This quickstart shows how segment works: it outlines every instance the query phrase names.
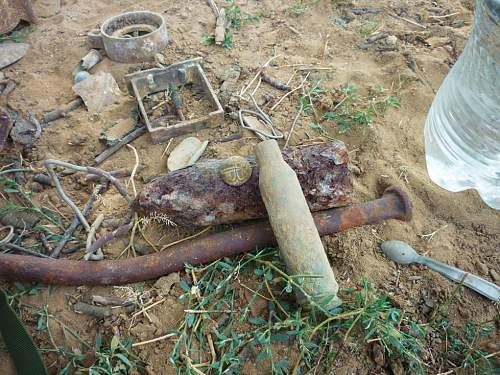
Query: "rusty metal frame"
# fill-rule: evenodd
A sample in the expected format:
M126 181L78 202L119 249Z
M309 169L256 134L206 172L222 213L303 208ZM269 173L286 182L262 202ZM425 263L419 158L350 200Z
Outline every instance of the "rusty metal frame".
M201 66L202 58L195 58L170 65L164 68L155 68L130 74L125 77L127 81L130 94L136 97L142 117L153 140L153 143L159 143L174 137L211 127L222 125L224 120L224 111L208 79ZM192 84L199 87L216 110L195 119L183 121L175 124L167 124L163 119L150 120L144 108L143 98L148 95L167 90L171 84L178 86Z

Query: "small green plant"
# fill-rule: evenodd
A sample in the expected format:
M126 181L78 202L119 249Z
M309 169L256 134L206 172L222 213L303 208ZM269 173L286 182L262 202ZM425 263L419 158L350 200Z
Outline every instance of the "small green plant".
M441 352L444 361L452 361L457 364L456 370L460 369L468 371L474 374L485 375L498 373L498 361L495 365L496 360L494 355L490 355L478 346L480 340L495 338L495 325L493 321L477 324L479 323L468 322L462 327L457 330L452 328L450 322L446 317L442 317L442 319L435 321L433 325L434 330L439 333L449 344L446 351Z
M224 36L224 39L221 44L221 47L225 49L231 49L233 45L233 36L230 32L226 32ZM202 38L203 44L208 45L215 45L215 34L205 34Z
M28 34L29 34L34 31L34 27L26 27L26 28L19 30L13 31L10 33L2 35L0 35L0 42L3 41L8 40L17 42L21 42L25 40Z
M322 120L335 123L339 133L343 133L348 132L354 129L360 129L365 128L371 125L374 116L379 117L383 117L389 107L399 107L400 103L399 99L392 95L385 95L386 90L380 86L370 91L366 98L358 94L358 89L354 86L346 86L334 92L334 96L339 98L333 110L323 113Z
M321 0L309 0L311 1L300 0L299 2L292 5L287 8L286 8L284 12L285 16L298 16L302 14L308 10L311 6L317 5L320 1Z
M229 27L234 28L232 29L240 30L243 22L245 21L254 22L260 22L260 15L253 15L243 12L239 6L234 4L225 8L226 12L226 16L229 22Z

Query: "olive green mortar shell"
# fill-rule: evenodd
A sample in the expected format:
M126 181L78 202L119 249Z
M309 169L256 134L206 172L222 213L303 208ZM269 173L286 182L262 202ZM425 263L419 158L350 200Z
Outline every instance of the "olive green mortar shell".
M337 296L338 286L331 268L319 235L296 174L284 160L277 142L273 140L266 140L255 146L256 158L260 168L259 187L269 218L270 223L280 249L280 253L290 275L303 275L302 292L296 288L295 293L300 304L307 304L309 295L315 302L326 301L326 308L338 306L341 302Z

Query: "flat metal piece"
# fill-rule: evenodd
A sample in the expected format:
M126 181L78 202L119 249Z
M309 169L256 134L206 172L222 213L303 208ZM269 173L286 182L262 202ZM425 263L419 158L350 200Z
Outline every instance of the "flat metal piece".
M212 87L201 66L202 58L195 58L170 65L164 68L157 68L145 70L130 74L125 77L127 81L130 94L136 97L139 107L140 112L154 143L158 143L180 135L195 132L202 129L222 125L224 120L224 112L220 103ZM205 97L208 101L214 110L208 113L200 114L197 118L183 121L173 124L168 124L164 119L160 118L152 120L148 117L144 106L143 99L147 96L158 92L167 91L172 85L177 87L191 85L204 93Z
M7 42L0 43L0 70L16 62L25 56L30 47L30 44L24 43L19 43L11 42L7 41Z

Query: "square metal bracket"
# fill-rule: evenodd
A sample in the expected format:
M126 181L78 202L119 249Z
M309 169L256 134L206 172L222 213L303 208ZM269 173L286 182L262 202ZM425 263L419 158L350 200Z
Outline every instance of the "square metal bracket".
M163 68L155 68L137 72L130 74L125 77L128 83L128 87L130 94L136 97L142 117L152 138L153 143L159 143L180 135L193 132L207 128L222 125L224 120L224 111L201 66L202 58L197 58L176 63ZM195 119L182 121L178 123L169 125L165 120L161 119L150 120L144 107L143 98L148 95L167 90L170 85L181 86L188 85L192 85L202 92L215 110Z

